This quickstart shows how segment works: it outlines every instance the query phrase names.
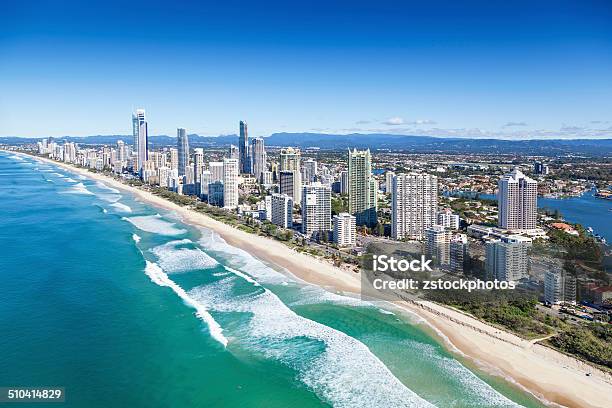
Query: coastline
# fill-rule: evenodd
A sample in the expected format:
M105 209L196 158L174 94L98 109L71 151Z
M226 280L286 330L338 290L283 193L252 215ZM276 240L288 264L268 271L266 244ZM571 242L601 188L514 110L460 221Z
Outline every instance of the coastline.
M512 334L490 326L461 312L426 301L394 303L425 320L441 338L449 343L451 351L458 351L482 370L509 378L519 386L546 402L572 407L612 407L612 376L576 359L539 344L535 344ZM308 255L292 250L282 243L269 238L247 233L199 213L170 202L149 192L126 185L110 177L46 158L31 156L36 159L50 163L130 193L152 205L176 212L184 222L213 230L231 245L241 248L264 261L287 271L303 281L320 286L332 291L359 293L360 289L359 273L341 269Z

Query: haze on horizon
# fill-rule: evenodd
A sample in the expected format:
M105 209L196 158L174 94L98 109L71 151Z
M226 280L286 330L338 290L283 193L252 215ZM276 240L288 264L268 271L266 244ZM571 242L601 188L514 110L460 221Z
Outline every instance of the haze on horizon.
M352 133L381 133L453 137L538 138L612 138L612 6L605 0L514 1L506 5L488 1L344 1L291 4L284 2L247 3L233 0L222 2L166 2L136 0L128 4L116 1L0 3L0 136L44 137L49 136L78 136L131 133L130 113L136 108L146 108L151 134L175 135L176 127L185 127L189 133L211 136L236 133L239 119L247 120L252 136L267 136L275 132Z

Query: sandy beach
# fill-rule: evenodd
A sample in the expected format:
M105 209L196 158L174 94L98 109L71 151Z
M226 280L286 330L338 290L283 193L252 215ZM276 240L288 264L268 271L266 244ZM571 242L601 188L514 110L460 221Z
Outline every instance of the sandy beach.
M612 407L612 376L577 360L544 346L530 342L512 334L486 324L461 312L429 302L419 301L415 302L397 302L396 304L424 319L447 344L449 349L464 356L475 366L486 371L509 379L547 403L571 407ZM339 292L360 293L360 278L358 273L334 267L330 264L293 250L275 240L250 234L217 221L205 215L177 205L143 190L125 185L109 177L55 161L36 157L36 159L49 162L116 188L126 191L155 206L174 211L187 223L213 230L230 244L247 251L265 262L276 266L309 283L321 286L331 291Z

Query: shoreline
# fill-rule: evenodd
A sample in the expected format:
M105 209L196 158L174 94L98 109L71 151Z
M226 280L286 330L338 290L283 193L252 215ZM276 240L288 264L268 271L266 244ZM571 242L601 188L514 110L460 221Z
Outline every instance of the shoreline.
M409 301L392 302L397 306L422 318L433 330L450 351L468 360L480 370L505 379L524 391L532 394L546 404L573 407L612 407L612 376L572 357L489 325L456 310L426 301ZM228 244L242 249L263 261L279 268L310 284L319 286L331 291L360 294L360 273L341 269L311 256L295 251L278 241L248 233L213 219L206 215L175 204L144 190L126 185L110 177L68 164L37 156L27 155L60 167L127 192L154 206L176 212L185 223L210 229L219 234ZM9 153L24 154L10 150Z

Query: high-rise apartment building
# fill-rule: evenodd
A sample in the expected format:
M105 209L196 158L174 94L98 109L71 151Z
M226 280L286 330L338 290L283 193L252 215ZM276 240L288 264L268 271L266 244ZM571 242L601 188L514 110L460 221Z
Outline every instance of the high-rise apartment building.
M515 168L512 172L505 175L499 180L498 187L498 224L500 228L511 230L528 230L536 228L537 214L537 182L523 174L519 169Z
M239 168L239 164L238 160L225 158L223 161L223 204L224 208L232 209L237 207L239 203L239 191L238 186Z
M517 281L528 276L529 264L529 249L532 243L532 239L516 235L511 235L497 239L491 240L486 243L486 260L485 265L488 278L503 281Z
M316 182L303 186L301 209L302 211L302 233L307 236L317 238L326 237L331 228L331 188L320 183Z
M209 170L211 173L211 182L219 181L223 181L223 162L209 162ZM236 160L238 159L233 159Z
M193 163L194 172L194 176L195 194L199 196L201 193L200 189L201 185L201 175L204 169L204 153L203 148L194 148Z
M450 250L451 232L442 226L438 225L433 225L425 229L426 247L426 255L428 258L433 260L433 264L437 266L445 266L449 264L450 260Z
M318 174L318 165L316 160L312 159L309 159L303 162L303 183L310 183L315 181Z
M177 128L177 140L178 162L178 172L179 176L184 176L186 173L186 169L189 164L189 144L188 137L184 128Z
M134 149L136 153L135 167L134 171L140 174L145 161L148 160L148 125L147 123L144 109L137 109L135 113L132 116L132 122L134 142Z
M392 182L392 206L391 213L392 219L391 234L394 239L402 239L406 238L421 239L424 237L425 229L435 225L436 219L438 189L437 184L437 177L432 175L416 173L394 175Z
M272 223L283 228L291 228L293 225L292 219L293 211L293 201L291 197L285 194L280 194L276 193L271 195L270 200L270 216L269 218Z
M178 169L179 164L178 163L178 149L176 148L171 148L169 149L170 155L170 168L173 169Z
M342 247L347 246L356 246L356 218L348 213L339 213L338 215L334 215L333 220L333 240L337 245Z
M252 172L257 180L261 183L263 179L263 174L267 169L267 157L265 149L265 143L263 138L256 138L252 140L251 150L252 164Z
M357 151L356 149L352 151L348 150L348 184L349 206L349 212L355 216L357 225L365 225L369 227L375 226L377 222L377 184L371 173L371 155L369 149L365 151Z
M545 275L544 290L544 300L549 304L571 303L576 304L576 278L564 271L547 271Z
M251 161L250 157L248 137L248 129L246 121L240 121L239 126L239 142L238 146L239 150L239 171L244 174L249 174L251 171L250 161Z
M238 146L232 144L232 145L229 146L228 153L228 157L232 159L240 159L240 155L239 151Z
M449 266L450 272L458 275L463 274L466 262L468 258L468 240L466 234L457 234L451 238L450 247L450 264Z

